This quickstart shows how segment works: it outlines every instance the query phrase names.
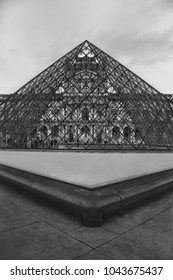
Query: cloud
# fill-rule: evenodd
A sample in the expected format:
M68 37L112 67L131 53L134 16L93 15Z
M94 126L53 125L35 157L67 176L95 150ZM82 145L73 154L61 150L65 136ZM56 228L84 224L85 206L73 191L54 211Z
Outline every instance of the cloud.
M112 31L110 33L102 32L97 36L96 41L101 42L105 49L109 49L111 53L114 57L122 57L129 58L130 63L140 63L149 64L154 63L158 61L167 60L173 57L173 38L172 29L168 29L162 33L147 33L142 35L140 32L128 32L121 34L116 34L116 32ZM114 34L114 36L111 35Z
M171 0L160 0L161 5L162 5L169 8L171 5L173 8L173 1Z
M172 56L173 52L172 1L166 0L115 0L43 0L0 0L0 43L1 47L0 58L0 73L1 77L0 92L14 92L19 87L83 41L87 39L121 62L129 66L137 65L143 67L154 68L158 62L164 63L164 68Z

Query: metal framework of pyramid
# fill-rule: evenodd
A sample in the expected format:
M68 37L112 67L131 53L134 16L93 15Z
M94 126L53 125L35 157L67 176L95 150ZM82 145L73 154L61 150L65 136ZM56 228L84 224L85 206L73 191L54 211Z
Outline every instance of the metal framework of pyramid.
M79 45L42 72L9 97L0 101L0 148L52 149L80 149L145 150L169 150L173 149L173 101L169 99L114 59L88 41L85 41Z

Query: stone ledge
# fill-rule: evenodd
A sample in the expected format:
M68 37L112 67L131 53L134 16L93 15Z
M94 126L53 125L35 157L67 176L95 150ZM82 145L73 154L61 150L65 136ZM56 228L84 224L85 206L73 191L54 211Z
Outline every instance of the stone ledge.
M100 226L103 222L103 220L118 213L122 212L123 209L139 202L166 190L173 187L173 169L168 170L147 175L117 183L108 184L96 189L87 189L82 186L77 185L58 180L56 180L24 171L11 167L0 164L0 179L6 182L9 182L11 186L19 187L41 198L43 198L53 204L58 208L63 210L74 216L80 217L84 225L92 227Z

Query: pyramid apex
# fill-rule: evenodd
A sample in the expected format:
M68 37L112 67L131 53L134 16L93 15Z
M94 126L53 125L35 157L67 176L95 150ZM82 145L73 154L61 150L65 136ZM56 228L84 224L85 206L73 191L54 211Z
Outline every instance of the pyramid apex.
M82 43L83 45L91 43L87 40L84 40Z

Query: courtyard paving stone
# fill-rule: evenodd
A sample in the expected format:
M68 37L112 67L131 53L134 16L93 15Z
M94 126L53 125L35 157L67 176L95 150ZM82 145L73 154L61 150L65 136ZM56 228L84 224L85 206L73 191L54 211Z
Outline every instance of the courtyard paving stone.
M157 259L155 260L164 259L169 259L173 260L173 234L170 232L162 232L152 228L146 228L143 226L139 226L134 229L111 241L104 245L96 249L101 252L106 254L115 259L124 260L129 259L134 260Z
M81 227L72 231L68 232L69 235L86 244L92 247L93 248L95 248L111 240L119 235L120 234L116 233L103 229L105 228L99 227L93 228L85 227Z
M66 235L47 224L43 222L39 222L31 225L8 231L0 233L0 259L8 260L9 259L42 259L40 260L49 259L55 259L60 260L69 259L73 259L81 255L90 250L90 248L85 245Z
M0 232L22 226L34 223L35 222L40 221L40 218L36 217L37 216L32 215L20 207L11 202L4 198L0 198L0 203L1 207L0 214Z
M92 249L94 250L92 250L77 258L79 260L112 260L114 259L109 256L107 256L107 255L100 252L97 252L99 251Z
M148 221L149 222L143 224L143 226L149 228L154 228L152 229L164 232L172 232L173 234L173 207L171 207L166 210L158 215L157 215L152 219Z
M173 205L173 194L169 192L168 193L160 195L158 197L151 199L146 203L144 203L133 209L129 209L125 212L120 215L118 215L105 221L103 225L104 228L108 230L114 231L119 233L123 233L130 230L130 229L134 228L139 225L150 219L160 213L161 213Z
M54 207L46 207L42 205L40 205L39 209L35 209L30 211L32 214L51 225L60 230L64 232L68 232L74 229L81 227L81 221L75 217L71 217L71 216L65 213Z
M48 223L49 223L58 229L63 231L66 232L79 227L81 226L81 224L80 220L65 213L52 206L49 204L45 203L45 201L40 200L27 193L22 191L21 189L17 189L16 191L12 188L10 188L10 189L4 197L5 198L9 201L14 204L14 203L20 207L28 211L29 211L31 216L35 216L35 219L40 220L42 220ZM2 183L2 188L3 190L4 186Z

